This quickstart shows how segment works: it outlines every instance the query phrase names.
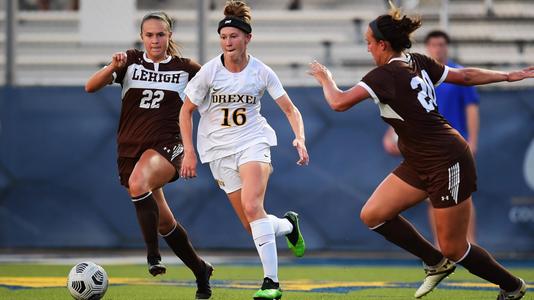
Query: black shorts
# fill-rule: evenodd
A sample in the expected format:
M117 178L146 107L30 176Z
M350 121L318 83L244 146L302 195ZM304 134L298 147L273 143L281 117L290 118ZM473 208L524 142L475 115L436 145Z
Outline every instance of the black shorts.
M172 182L178 179L183 157L183 146L181 140L171 140L169 141L152 144L148 144L140 152L137 157L118 157L117 161L118 165L119 177L120 183L127 188L129 188L128 182L132 172L133 172L134 168L144 151L151 149L156 151L170 162L174 166L176 171L175 176L168 182Z
M392 172L397 176L407 183L416 188L426 191L433 207L438 208L442 208L454 206L469 198L477 189L476 179L477 181L476 168L472 154L469 149L460 156L446 165L446 167L434 169L430 171L425 171L417 170L407 162L405 160Z

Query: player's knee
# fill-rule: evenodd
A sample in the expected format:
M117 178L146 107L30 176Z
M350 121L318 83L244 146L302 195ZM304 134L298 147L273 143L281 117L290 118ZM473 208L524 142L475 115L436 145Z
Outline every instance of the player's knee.
M248 220L252 220L257 219L261 216L263 211L263 207L261 203L253 201L250 202L252 203L245 203L243 206L244 213Z
M371 228L374 227L383 222L380 217L379 212L374 209L367 207L369 206L364 206L361 211L360 214L360 218L365 225Z
M441 241L439 247L440 245L440 250L444 256L454 261L456 261L460 259L465 254L467 247L468 249L467 241L464 243L459 243L455 241Z
M149 189L145 179L141 174L137 173L132 173L132 174L129 179L128 182L130 193L132 196L136 196L149 192Z

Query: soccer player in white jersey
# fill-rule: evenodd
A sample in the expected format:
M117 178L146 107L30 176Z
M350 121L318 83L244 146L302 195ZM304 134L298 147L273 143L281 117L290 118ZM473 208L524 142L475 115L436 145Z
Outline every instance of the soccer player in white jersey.
M180 115L180 124L184 146L184 157L180 175L186 178L196 177L196 156L192 140L192 112L198 108L201 117L198 129L198 150L202 163L209 163L213 175L222 190L226 192L233 207L244 226L252 235L263 266L264 280L261 289L254 294L254 299L279 299L282 295L278 278L277 253L275 237L286 235L289 247L298 258L304 254L305 246L298 224L298 215L293 212L286 213L283 219L266 213L263 205L267 182L272 169L271 164L270 146L275 146L277 142L275 132L260 113L260 99L266 89L287 117L295 136L293 144L299 154L298 165L307 165L309 160L305 144L304 126L301 115L288 96L276 75L270 68L254 57L247 53L247 46L251 39L250 8L242 1L228 1L224 9L225 18L219 22L220 45L223 53L205 64L197 74L188 84L185 91L186 97Z

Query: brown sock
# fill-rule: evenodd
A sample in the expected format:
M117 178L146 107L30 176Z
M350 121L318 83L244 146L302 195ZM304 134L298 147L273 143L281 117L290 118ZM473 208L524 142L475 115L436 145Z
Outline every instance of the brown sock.
M472 244L470 249L466 256L460 261L458 263L466 268L471 273L490 282L500 286L500 288L508 292L516 291L520 285L520 281L495 260L487 251L480 247Z
M408 221L399 215L372 229L374 231L382 235L389 241L420 258L429 266L434 266L440 263L444 257L437 249L422 236L419 233Z
M164 236L165 240L169 246L173 251L184 263L188 267L192 270L196 277L201 276L203 263L201 258L198 255L192 245L189 239L186 231L180 223L176 220L176 227L171 232Z
M152 191L132 198L135 207L138 221L143 235L147 250L147 257L160 257L158 241L158 234L159 212L157 204L152 195Z

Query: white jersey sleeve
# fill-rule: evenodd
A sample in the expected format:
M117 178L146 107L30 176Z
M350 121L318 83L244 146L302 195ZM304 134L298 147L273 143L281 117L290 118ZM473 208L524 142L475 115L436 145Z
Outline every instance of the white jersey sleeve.
M210 84L210 73L211 73L210 69L210 65L203 65L199 71L191 80L187 85L185 89L185 95L189 98L191 102L197 106L199 106L205 101L206 101L209 90Z
M264 70L265 70L265 72L266 88L270 96L275 100L286 94L286 91L285 91L281 82L276 74L270 67L266 66Z

